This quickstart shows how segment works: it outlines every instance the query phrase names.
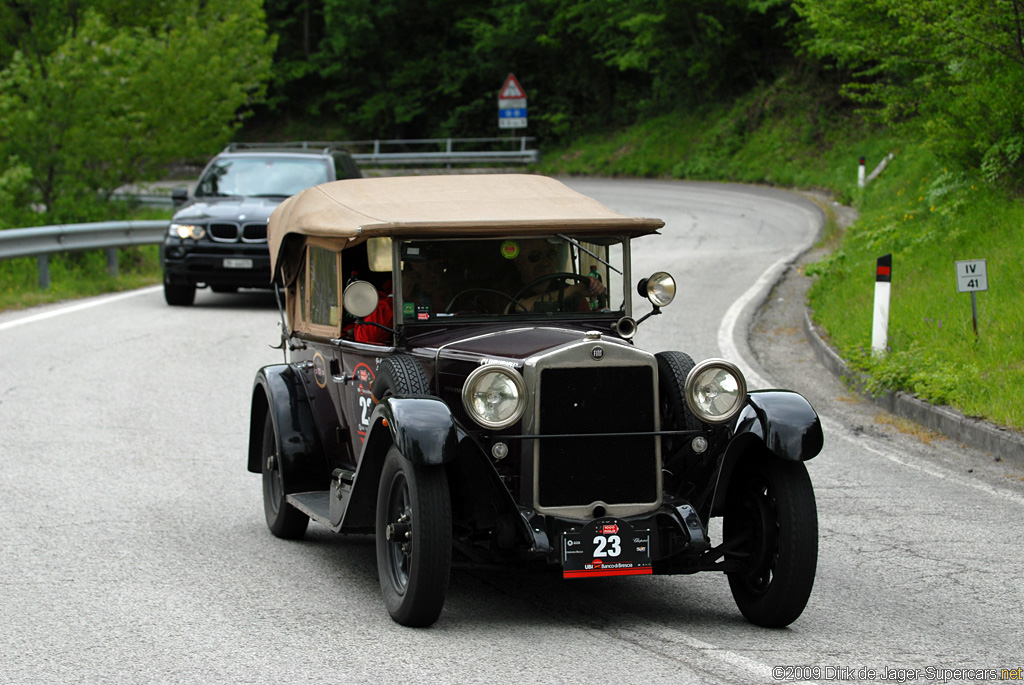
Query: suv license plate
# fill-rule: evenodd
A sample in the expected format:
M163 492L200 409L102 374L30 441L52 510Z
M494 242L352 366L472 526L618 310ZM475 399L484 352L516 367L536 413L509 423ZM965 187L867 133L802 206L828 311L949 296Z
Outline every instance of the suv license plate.
M590 522L579 532L565 532L562 537L562 561L564 578L628 575L652 575L650 555L650 531L646 529L635 529L627 522L612 518L602 518Z
M223 263L223 267L227 269L251 269L253 266L253 261L250 259L224 258Z

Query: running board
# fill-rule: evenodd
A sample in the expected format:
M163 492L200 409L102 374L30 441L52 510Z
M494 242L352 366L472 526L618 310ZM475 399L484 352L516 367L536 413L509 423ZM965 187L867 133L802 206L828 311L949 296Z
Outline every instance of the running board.
M330 491L314 491L286 495L286 501L298 510L304 513L316 522L330 527Z

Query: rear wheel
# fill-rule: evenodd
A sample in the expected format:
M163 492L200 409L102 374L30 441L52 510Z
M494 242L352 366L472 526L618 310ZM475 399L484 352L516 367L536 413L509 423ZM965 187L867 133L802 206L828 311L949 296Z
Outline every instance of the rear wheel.
M286 501L286 472L281 459L271 414L268 410L265 420L261 453L263 494L265 514L268 527L275 536L286 539L299 539L303 536L308 526L309 518Z
M171 284L165 281L164 284L164 290L165 300L168 305L177 306L189 306L194 303L195 295L195 286L188 284Z
M723 524L723 537L726 545L734 546L729 554L746 562L744 570L727 574L731 591L742 614L752 623L767 627L784 627L798 618L809 599L815 576L818 545L818 532L816 506L812 485L803 462L782 461L767 454L738 465L731 482Z
M451 505L447 479L443 467L416 465L404 458L396 447L392 445L384 462L378 492L376 519L376 545L378 574L384 602L393 620L403 625L415 627L429 626L438 619L444 604L450 573L452 538Z

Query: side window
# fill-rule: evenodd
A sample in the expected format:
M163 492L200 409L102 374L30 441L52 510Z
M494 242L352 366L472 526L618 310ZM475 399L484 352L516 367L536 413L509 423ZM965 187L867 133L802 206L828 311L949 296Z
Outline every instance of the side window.
M337 251L311 244L308 248L308 290L302 300L308 303L308 320L304 310L303 319L309 321L311 332L332 335L340 335L340 298L339 255Z

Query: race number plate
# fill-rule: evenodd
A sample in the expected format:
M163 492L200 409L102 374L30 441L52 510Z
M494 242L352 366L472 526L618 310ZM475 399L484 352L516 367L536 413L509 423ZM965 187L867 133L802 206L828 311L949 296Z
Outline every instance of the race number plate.
M224 258L223 263L223 267L227 269L251 269L253 266L253 261L250 259Z
M612 518L602 518L589 522L579 533L567 532L562 536L562 561L564 578L627 575L646 575L652 573L650 554L650 532L646 529L635 529L626 522Z

